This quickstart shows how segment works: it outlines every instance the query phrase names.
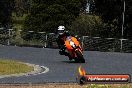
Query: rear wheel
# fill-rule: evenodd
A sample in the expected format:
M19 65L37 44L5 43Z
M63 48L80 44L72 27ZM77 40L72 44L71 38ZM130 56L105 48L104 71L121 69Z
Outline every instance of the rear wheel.
M76 62L85 63L85 60L81 52L77 50L76 52L77 58L75 60Z

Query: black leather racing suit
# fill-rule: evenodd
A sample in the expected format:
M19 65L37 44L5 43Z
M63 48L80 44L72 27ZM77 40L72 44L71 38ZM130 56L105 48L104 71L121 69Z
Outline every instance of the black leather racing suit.
M60 49L59 53L60 55L64 55L69 57L69 61L70 60L72 59L70 55L68 54L70 53L65 52L66 47L65 47L64 43L65 45L65 40L64 42L63 37L67 37L66 38L71 35L67 32L65 32L61 35L58 35L57 42L59 50Z

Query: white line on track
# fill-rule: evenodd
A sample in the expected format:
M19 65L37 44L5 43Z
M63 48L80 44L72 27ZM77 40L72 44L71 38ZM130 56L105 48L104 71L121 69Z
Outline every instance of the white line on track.
M49 72L49 68L45 67L46 66L42 66L40 67L45 69L46 70L40 73L45 73Z

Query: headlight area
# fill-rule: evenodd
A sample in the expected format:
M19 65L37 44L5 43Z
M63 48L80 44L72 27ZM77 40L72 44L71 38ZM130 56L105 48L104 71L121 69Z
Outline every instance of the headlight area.
M76 46L74 42L72 41L70 41L70 44L72 48L76 48Z

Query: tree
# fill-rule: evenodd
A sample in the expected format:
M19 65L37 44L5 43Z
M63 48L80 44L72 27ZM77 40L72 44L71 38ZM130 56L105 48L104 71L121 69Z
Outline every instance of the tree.
M121 30L122 20L122 16L123 8L124 8L123 6L124 2L123 2L124 0L103 0L99 1L101 0L95 0L96 15L97 14L99 14L102 18L104 22L109 24L110 29L108 30L113 30L113 34L114 33L116 34L113 36L121 38ZM132 33L131 31L132 29L131 25L132 21L131 22L132 16L132 9L131 9L132 7L131 2L132 4L132 0L126 0L124 1L126 1L126 6L125 19L125 23L124 28L125 26L124 33L125 33L123 37L126 38L128 38L128 35L130 38L130 36L132 37L130 33Z
M132 0L126 0L126 6L125 19L125 31L124 29L125 35L124 33L125 36L123 37L130 38L132 39Z
M29 0L14 0L15 5L14 7L14 11L16 14L16 16L20 17L18 16L23 16L24 13L27 13L30 7L29 2Z
M82 0L47 0L49 1L45 0L33 0L33 3L30 14L27 17L24 25L24 29L26 29L23 31L27 31L32 30L37 32L40 31L51 32L55 32L55 31L59 25L65 25L67 28L70 24L71 26L72 21L75 20L76 17L79 16L80 11L83 7L84 9L84 2L82 2ZM84 1L86 0L83 0Z
M105 33L105 25L102 21L102 20L99 16L89 15L87 15L83 14L79 16L72 24L71 29L75 29L71 31L75 33L73 34L76 34L82 36L93 36L96 37L94 36L106 37L107 35L108 34L103 34L104 31Z
M14 5L14 0L1 0L0 3L0 21L1 25L5 26L6 28L11 22L11 16Z

